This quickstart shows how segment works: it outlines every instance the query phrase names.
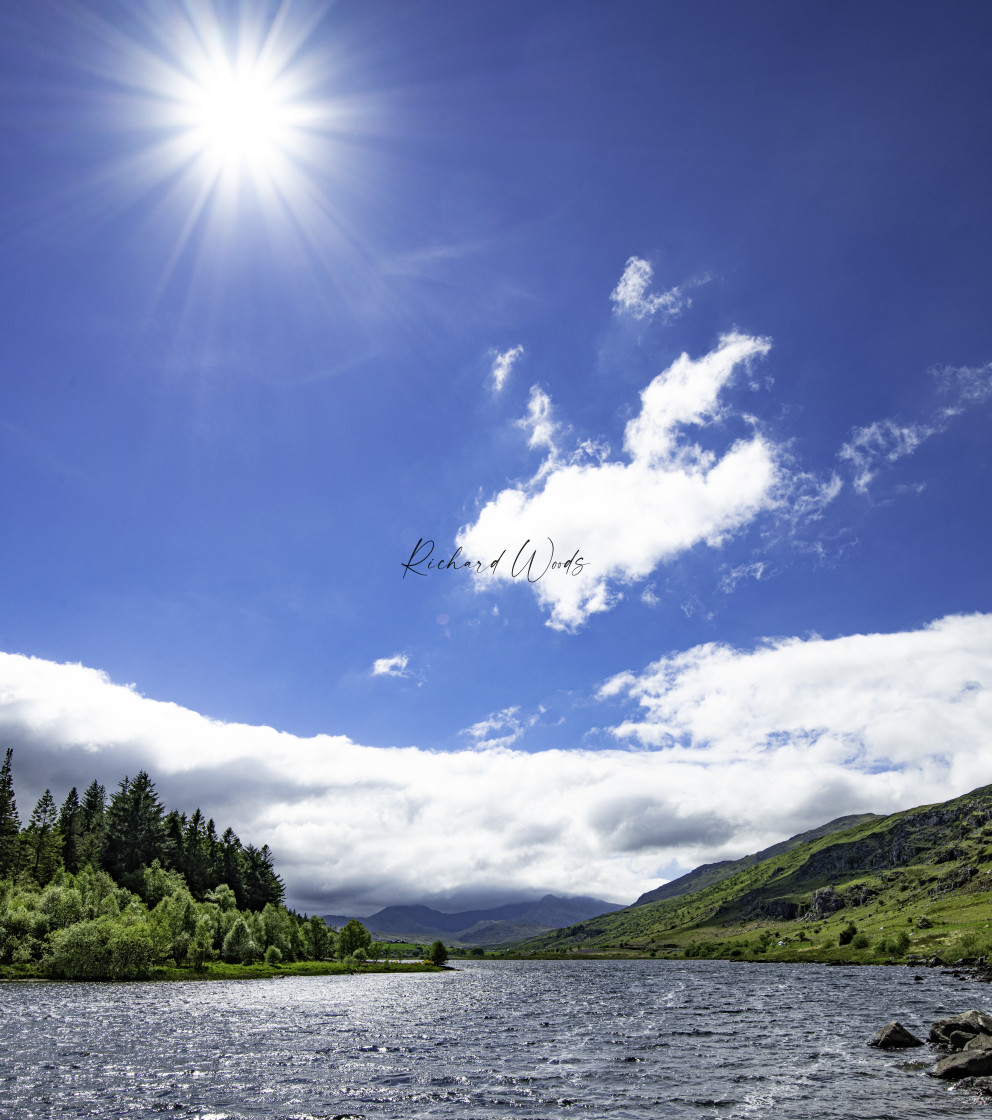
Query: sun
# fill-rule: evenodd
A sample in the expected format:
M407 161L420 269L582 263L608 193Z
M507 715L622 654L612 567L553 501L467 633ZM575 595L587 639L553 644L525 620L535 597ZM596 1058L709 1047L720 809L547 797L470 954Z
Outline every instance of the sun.
M305 144L306 109L294 98L290 83L266 65L263 58L243 58L233 62L225 57L205 56L190 79L182 85L177 117L185 134L183 141L190 158L199 163L207 178L240 178L246 175L256 182L284 183Z
M211 158L223 163L268 162L278 155L284 145L290 125L286 106L276 86L262 74L251 70L240 74L226 67L219 72L210 76L193 98L190 107L195 143Z
M337 117L326 97L318 96L328 77L328 64L314 45L314 20L297 19L289 0L267 9L245 7L238 18L222 19L215 4L205 0L204 4L188 5L167 24L156 25L154 37L124 54L128 73L125 82L138 94L135 105L146 105L145 130L151 140L140 179L169 182L170 190L191 200L190 226L214 204L246 199L248 189L265 205L276 204L298 219L316 195L314 176L327 170L328 135Z

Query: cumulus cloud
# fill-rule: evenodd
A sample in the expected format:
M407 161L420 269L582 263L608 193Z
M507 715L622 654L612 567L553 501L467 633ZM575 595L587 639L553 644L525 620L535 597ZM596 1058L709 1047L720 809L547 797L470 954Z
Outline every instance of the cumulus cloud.
M151 773L166 804L188 811L198 806L250 842L270 844L294 905L314 913L368 912L393 902L502 900L513 893L554 891L628 901L657 884L657 868L737 857L849 811L887 812L960 794L988 781L987 730L992 722L992 614L944 618L916 632L777 640L746 651L703 645L610 679L598 692L601 705L632 704L633 713L614 727L615 744L602 749L523 751L494 743L528 721L511 707L465 730L478 745L454 752L363 746L342 735L295 736L266 727L224 723L173 704L147 698L90 668L0 653L0 743L14 747L15 784L23 817L46 786L62 799L70 786L84 787L93 777L109 785L143 767Z
M666 318L673 318L690 305L692 301L676 286L663 293L652 295L648 293L653 276L652 266L644 260L632 255L628 260L621 278L610 296L616 314L638 319L648 318L660 313Z
M384 675L394 677L406 677L411 675L408 670L409 658L404 652L391 657L375 659L370 673L374 676Z
M523 355L524 351L521 344L501 353L496 352L491 371L493 393L500 393L516 361Z
M466 556L487 559L508 551L503 563L480 574L480 581L528 579L553 628L574 631L594 613L610 609L621 595L620 587L646 577L661 563L702 543L717 548L727 537L776 504L787 481L778 448L758 432L737 440L720 454L702 448L688 436L687 429L714 425L727 414L719 398L738 368L767 353L769 340L736 333L723 336L714 350L695 360L684 353L642 391L640 412L625 426L625 461L613 458L605 444L584 443L569 457L560 452L561 428L553 419L550 398L535 386L524 423L532 446L550 449L540 468L528 483L501 491L456 538ZM557 569L548 565L567 562L573 557L581 562Z
M618 674L600 688L599 699L623 698L636 702L638 712L612 729L617 738L663 754L672 771L704 762L716 779L713 786L740 781L740 796L768 808L769 795L760 793L761 782L771 782L778 796L785 790L800 819L827 818L836 807L872 799L882 808L945 796L948 790L965 790L989 782L986 724L992 716L992 614L946 617L922 629L905 633L856 635L827 640L818 637L773 639L749 651L709 643L659 660L642 671ZM830 792L829 811L816 812L824 790Z

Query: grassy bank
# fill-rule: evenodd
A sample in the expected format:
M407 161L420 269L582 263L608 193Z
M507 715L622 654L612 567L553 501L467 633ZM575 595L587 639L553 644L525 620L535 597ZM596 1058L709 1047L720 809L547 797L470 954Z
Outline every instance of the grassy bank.
M435 973L443 970L432 964L424 962L367 962L352 968L341 961L309 961L267 966L262 962L246 965L217 961L206 964L203 968L160 966L153 967L146 979L161 981L199 981L245 979L272 979L281 977L339 975L394 972ZM39 970L26 965L10 965L0 968L0 981L48 980Z

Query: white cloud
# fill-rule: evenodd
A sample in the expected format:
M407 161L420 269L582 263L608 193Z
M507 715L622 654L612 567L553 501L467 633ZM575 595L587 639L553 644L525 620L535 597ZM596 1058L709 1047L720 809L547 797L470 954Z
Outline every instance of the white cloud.
M628 260L622 276L610 297L615 306L616 313L638 319L651 317L660 312L667 318L673 318L692 303L677 285L663 293L649 296L648 291L654 273L650 263L633 255Z
M485 571L476 580L523 580L519 569L536 548L530 583L541 604L550 611L549 626L574 631L592 614L615 605L622 586L646 577L661 563L702 543L717 548L728 536L777 503L787 480L776 446L759 434L737 440L719 456L688 439L685 428L712 425L725 416L719 397L739 366L767 353L771 344L765 339L733 334L722 337L716 349L696 360L684 354L642 391L640 412L626 426L625 440L626 462L611 459L605 445L587 443L566 459L557 446L562 430L553 420L550 398L535 386L524 425L530 432L530 445L550 449L547 457L530 482L501 491L456 538L467 557L488 560L508 550L495 572ZM553 546L555 562L565 562L578 552L581 563L534 578L551 560ZM527 540L528 544L514 573L514 558Z
M493 391L498 394L502 389L516 361L523 355L524 351L520 344L510 349L495 355L491 371Z
M969 409L992 400L992 362L980 367L936 366L929 371L936 381L937 395L927 411L928 417L920 422L901 422L891 419L884 419L853 430L849 439L838 452L838 458L851 464L855 473L853 484L858 492L865 494L881 468L912 454L928 439L946 432L954 420Z
M271 728L222 723L176 705L148 699L89 668L0 653L0 743L14 747L14 779L23 818L46 786L59 798L95 777L109 785L144 766L169 807L202 810L249 842L270 844L294 904L314 912L368 912L390 902L497 897L520 891L555 891L628 901L657 883L657 869L675 860L684 866L741 855L850 811L888 812L961 794L989 781L988 728L992 723L992 614L945 618L915 632L848 636L832 640L788 638L743 651L713 644L697 647L611 679L599 691L600 700L635 705L631 717L615 726L616 745L603 749L524 751L491 745L493 736L533 720L510 707L465 730L478 745L454 752L363 746L341 735L294 736Z
M519 715L519 706L512 706L493 714L463 730L459 733L471 739L477 748L492 748L509 747L515 742L528 730L537 724L540 718L539 712L523 720Z
M395 677L407 677L411 675L408 670L409 658L404 652L391 657L376 659L371 670L373 676L383 675Z
M905 633L856 635L827 640L818 637L774 639L750 651L710 643L659 660L639 673L621 673L601 686L599 699L624 697L634 701L641 712L613 728L618 739L662 752L672 767L704 763L714 776L714 789L739 779L748 795L768 809L768 795L759 795L756 785L769 781L778 797L786 790L792 804L815 806L818 789L853 788L873 793L884 807L926 796L932 799L989 782L986 727L992 716L992 614L946 617L922 629Z
M953 416L968 405L984 403L992 399L992 361L980 367L957 367L947 366L935 367L931 372L936 377L941 394L950 401L945 408L945 414Z
M557 439L561 426L553 419L553 407L549 396L535 384L530 391L527 415L516 422L518 426L528 432L528 446L535 449L546 448L554 459L557 455Z
M913 453L925 440L934 434L938 429L927 425L913 424L900 425L892 420L886 419L854 430L849 441L843 445L838 453L838 458L851 463L856 473L853 484L858 493L866 493L880 463L890 464Z

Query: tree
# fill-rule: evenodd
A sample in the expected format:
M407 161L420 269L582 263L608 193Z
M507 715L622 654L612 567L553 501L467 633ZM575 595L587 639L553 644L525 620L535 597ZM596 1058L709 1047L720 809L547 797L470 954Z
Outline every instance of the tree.
M427 959L436 966L440 967L444 965L448 958L448 952L442 941L437 940L432 943L429 950Z
M76 787L72 787L60 810L58 821L59 830L62 840L62 858L64 866L69 872L74 873L80 869L80 842L82 838L83 821L81 808Z
M250 963L257 954L258 950L244 919L239 916L223 940L222 953L224 960L233 963Z
M86 790L80 807L81 817L81 828L78 849L78 859L81 868L91 863L95 868L102 867L102 863L105 835L105 789L95 779Z
M24 838L28 859L28 868L36 881L42 886L47 885L61 865L62 839L58 829L58 813L51 791L46 789L33 810Z
M261 911L267 903L280 903L284 896L284 886L282 880L274 871L272 854L267 845L257 848L250 844L243 850L243 877L245 898L244 903L245 907L254 911Z
M314 960L321 960L331 954L333 941L333 933L328 927L324 919L317 915L312 915L307 923L310 943L310 954Z
M123 779L106 812L106 837L104 865L117 881L159 858L167 865L172 862L166 858L166 830L164 822L164 810L149 775L142 769L133 780Z
M337 954L341 958L354 955L354 951L359 948L367 949L372 940L371 935L365 926L355 919L351 919L339 932Z
M16 808L11 772L12 748L7 748L5 760L0 770L0 877L15 875L19 867L19 841L20 823Z

